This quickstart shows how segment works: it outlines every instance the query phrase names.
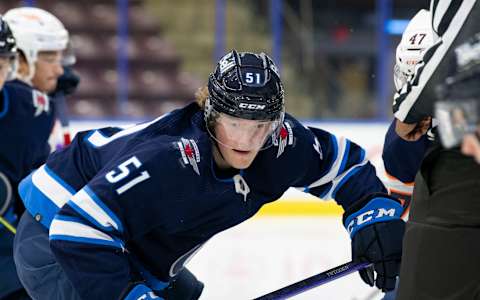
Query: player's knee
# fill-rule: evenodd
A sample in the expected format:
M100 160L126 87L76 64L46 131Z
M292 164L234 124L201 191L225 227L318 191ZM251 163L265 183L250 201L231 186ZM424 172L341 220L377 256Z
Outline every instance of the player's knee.
M204 288L204 284L195 277L189 270L185 268L170 284L164 291L163 297L167 300L195 300L199 298Z

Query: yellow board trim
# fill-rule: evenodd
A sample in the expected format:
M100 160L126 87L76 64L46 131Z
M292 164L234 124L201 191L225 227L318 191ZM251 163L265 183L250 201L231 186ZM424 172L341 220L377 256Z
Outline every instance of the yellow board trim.
M257 216L341 216L344 212L341 206L337 205L334 201L309 201L292 199L290 200L283 200L277 201L264 205L261 209L257 214Z

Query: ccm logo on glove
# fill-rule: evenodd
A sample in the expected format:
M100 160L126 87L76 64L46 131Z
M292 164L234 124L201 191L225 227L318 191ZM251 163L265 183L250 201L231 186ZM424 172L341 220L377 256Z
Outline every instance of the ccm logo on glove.
M351 215L347 218L345 222L345 226L350 236L353 236L358 230L362 228L366 225L378 222L389 221L393 219L400 219L403 209L400 203L388 198L377 197L372 200L359 211Z

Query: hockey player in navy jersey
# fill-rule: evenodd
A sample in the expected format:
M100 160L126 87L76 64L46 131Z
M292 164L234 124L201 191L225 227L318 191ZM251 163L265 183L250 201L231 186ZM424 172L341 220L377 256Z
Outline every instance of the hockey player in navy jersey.
M372 165L366 159L364 150L354 143L319 129L306 127L284 112L284 94L277 67L267 55L232 51L223 57L209 78L207 90L197 94L197 102L152 121L123 130L108 128L79 133L70 146L51 155L45 164L22 181L19 191L27 210L20 221L15 239L14 254L19 277L31 296L39 299L198 299L204 286L185 267L186 262L213 236L250 218L265 204L276 200L290 187L298 187L320 198L335 199L345 210L343 222L352 239L352 257L357 260L374 262L374 268L360 271L360 275L365 282L384 290L393 290L399 267L404 223L400 218L402 207L398 201L387 194Z
M15 83L33 88L43 100L38 102L38 109L43 110L52 111L57 119L59 114L59 105L47 94L56 95L65 91L58 91L59 83L64 83L63 79L68 77L63 76L64 70L62 63L64 60L64 52L67 48L69 40L69 34L60 20L49 12L39 8L33 7L20 7L11 9L7 11L4 17L9 24L16 39L19 52L18 67ZM50 143L52 149L60 148L69 142L69 132L57 123L50 137ZM59 101L61 111L63 102Z

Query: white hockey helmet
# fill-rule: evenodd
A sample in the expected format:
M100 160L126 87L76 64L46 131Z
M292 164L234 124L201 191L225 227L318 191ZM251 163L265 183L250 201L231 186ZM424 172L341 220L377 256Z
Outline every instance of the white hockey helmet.
M62 51L66 49L69 38L69 34L60 20L50 13L40 8L28 7L10 9L4 16L12 31L17 42L17 47L24 54L29 66L29 73L27 78L21 78L30 82L35 73L35 62L37 61L38 53L42 51Z
M411 76L414 74L416 65L423 60L423 56L428 48L434 45L437 37L432 27L431 14L428 10L422 9L411 19L404 32L401 41L397 47L396 52L396 63L394 69L394 81L396 90L400 90Z

